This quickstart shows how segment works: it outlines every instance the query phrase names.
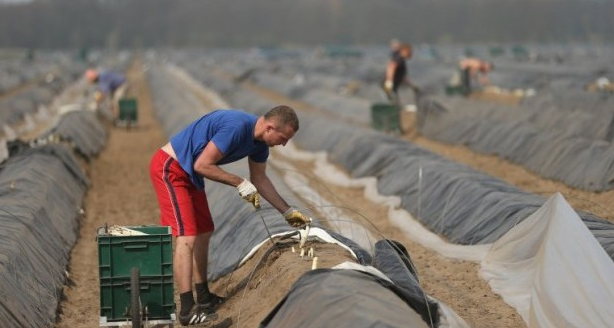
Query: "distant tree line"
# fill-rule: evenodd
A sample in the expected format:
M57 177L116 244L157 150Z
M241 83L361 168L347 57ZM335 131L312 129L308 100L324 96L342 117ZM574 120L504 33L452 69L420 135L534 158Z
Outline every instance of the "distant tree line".
M0 47L57 48L102 47L190 47L217 46L273 46L284 44L383 44L393 37L414 42L435 43L491 42L496 43L523 42L587 42L610 43L614 42L614 0L344 0L39 0L27 3L0 5Z

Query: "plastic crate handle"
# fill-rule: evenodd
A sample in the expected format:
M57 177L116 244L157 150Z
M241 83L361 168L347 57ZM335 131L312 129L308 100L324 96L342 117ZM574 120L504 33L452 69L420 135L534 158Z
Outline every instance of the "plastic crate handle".
M147 282L142 282L142 280L139 284L139 290L149 290L150 288L151 283ZM131 285L129 281L124 283L123 282L124 289L128 291L131 289Z
M122 242L123 248L129 250L141 249L145 249L149 246L147 241L124 241L126 242Z

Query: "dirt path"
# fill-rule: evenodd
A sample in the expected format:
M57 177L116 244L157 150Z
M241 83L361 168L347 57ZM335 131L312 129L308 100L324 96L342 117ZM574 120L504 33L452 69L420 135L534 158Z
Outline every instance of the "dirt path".
M128 130L109 127L109 137L106 147L98 157L92 161L88 169L92 184L85 200L85 217L81 223L79 239L72 252L69 270L70 282L64 289L65 299L61 305L61 313L57 327L68 328L90 328L99 326L99 285L97 244L95 240L95 230L106 223L126 225L157 224L159 215L155 195L148 176L149 161L151 156L166 140L162 129L151 113L151 100L148 87L139 62L135 62L129 69L127 76L132 83L129 95L137 98L139 109L139 127Z

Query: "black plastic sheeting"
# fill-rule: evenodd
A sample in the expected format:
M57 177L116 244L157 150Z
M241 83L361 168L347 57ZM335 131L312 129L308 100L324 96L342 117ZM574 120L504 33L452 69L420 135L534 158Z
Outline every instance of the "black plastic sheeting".
M84 194L88 186L88 180L68 148L60 145L48 145L38 148L26 149L6 160L0 169L0 271L0 321L3 327L49 327L53 325L63 285L66 278L65 271L68 264L70 251L77 239L81 205Z
M292 327L297 328L336 327L340 328L349 327L376 327L380 328L417 327L428 327L414 310L399 296L395 286L383 279L366 273L352 270L318 269L305 273L292 287L287 295L263 321L259 327L278 328Z
M39 106L44 105L48 105L56 95L72 82L80 75L74 72L81 73L84 68L82 65L73 65L65 67L59 67L56 69L61 71L61 74L56 73L51 75L46 80L41 80L18 91L14 94L6 97L0 101L0 126L6 124L11 125L20 122L27 115L32 115L37 112Z
M108 133L94 112L83 110L79 110L66 113L67 114L61 116L55 126L42 136L42 139L47 139L52 136L59 137L60 140L69 142L77 153L83 155L85 158L90 159L97 155L105 145Z
M439 313L438 304L426 295L419 284L418 274L412 264L410 256L405 247L399 242L392 240L379 240L375 246L375 254L371 265L379 270L392 280L395 286L395 293L399 294L408 304L413 309L417 311L425 322L429 323L429 326L438 326Z
M475 151L496 155L527 168L541 176L561 181L570 186L591 191L604 191L614 188L614 146L611 141L614 134L614 97L605 97L595 94L584 93L553 98L542 96L529 100L519 107L511 107L457 98L433 97L419 101L420 132L430 138L450 143L466 145Z
M152 90L156 90L152 94L153 101L156 103L155 110L156 117L162 124L165 131L168 136L172 136L189 124L204 114L201 102L196 99L194 95L180 88L177 84L172 82L170 75L161 68L157 66L153 66L147 72L148 81Z

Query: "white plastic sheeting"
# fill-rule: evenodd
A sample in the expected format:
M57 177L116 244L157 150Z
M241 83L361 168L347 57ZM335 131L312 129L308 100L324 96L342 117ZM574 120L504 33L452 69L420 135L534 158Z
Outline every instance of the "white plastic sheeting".
M507 303L515 307L529 327L612 327L614 323L614 263L563 197L557 192L539 210L505 234L496 242L482 264L481 272L494 291L500 294Z

